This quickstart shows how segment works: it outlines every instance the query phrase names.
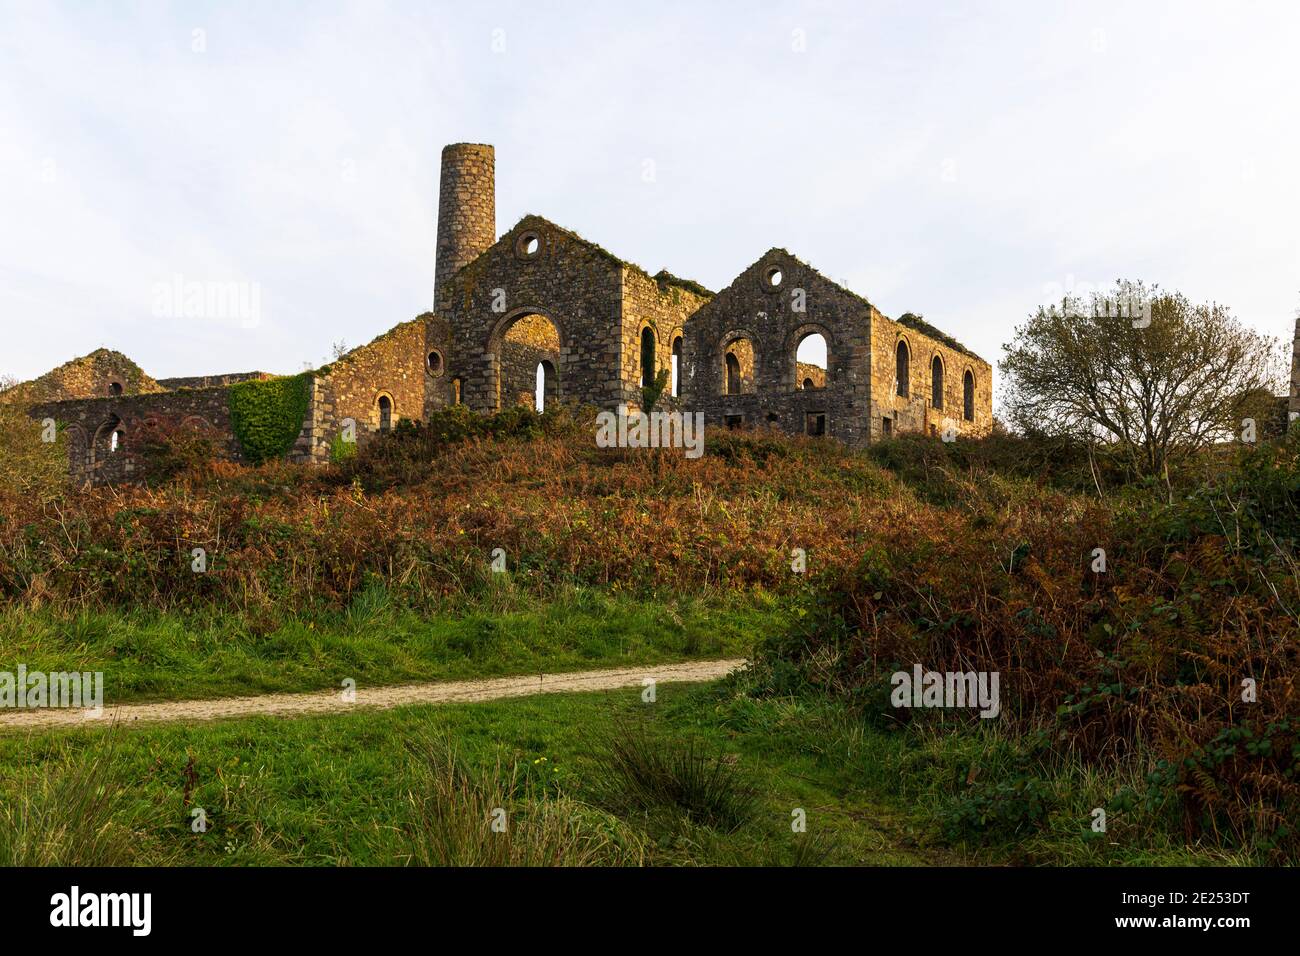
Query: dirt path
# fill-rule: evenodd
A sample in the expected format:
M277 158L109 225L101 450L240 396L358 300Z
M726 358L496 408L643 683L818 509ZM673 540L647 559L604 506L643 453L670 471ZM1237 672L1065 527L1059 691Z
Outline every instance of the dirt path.
M288 716L321 713L336 713L358 708L384 709L413 704L462 703L541 694L592 691L643 686L643 682L700 682L720 678L745 663L740 659L462 681L426 683L367 689L358 685L353 703L345 701L341 690L304 693L128 705L105 708L98 717L88 711L64 709L0 710L0 730L30 730L117 722L126 726L136 722L200 721L257 715Z

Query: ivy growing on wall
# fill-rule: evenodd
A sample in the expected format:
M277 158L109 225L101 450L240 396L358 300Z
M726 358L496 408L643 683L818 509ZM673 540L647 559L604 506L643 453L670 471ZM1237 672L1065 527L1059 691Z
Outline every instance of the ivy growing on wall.
M301 430L310 402L312 372L295 376L243 382L233 385L229 391L229 406L233 430L249 462L256 464L283 457L292 447Z

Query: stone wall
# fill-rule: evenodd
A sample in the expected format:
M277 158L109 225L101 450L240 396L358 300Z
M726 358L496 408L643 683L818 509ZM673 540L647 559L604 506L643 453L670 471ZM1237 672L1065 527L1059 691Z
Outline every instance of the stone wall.
M171 390L190 388L203 388L235 384L241 382L257 380L267 380L273 377L270 373L259 372L225 373L217 375L184 377L160 379L157 384L166 389Z
M617 370L621 389L617 401L637 408L641 406L643 381L642 366L642 338L647 329L654 340L654 375L664 368L670 369L670 380L661 400L662 407L669 408L678 406L672 395L671 371L674 342L680 339L683 351L685 321L712 297L708 291L691 282L677 279L664 272L654 277L631 264L624 264L621 277L620 355Z
M449 324L453 343L448 361L461 385L462 401L474 411L490 413L510 404L502 386L503 343L510 327L528 315L544 315L558 331L557 395L560 401L594 404L608 409L624 398L628 388L618 373L622 350L619 319L623 264L609 253L542 218L528 215L477 259L442 284L438 315Z
M991 368L988 363L969 352L944 343L918 329L915 324L892 320L873 309L871 326L872 338L871 403L870 438L877 441L884 436L888 417L890 434L918 432L942 436L947 429L958 435L978 436L987 434L992 426ZM900 342L905 343L908 357L908 396L898 395L897 351ZM940 408L934 406L932 390L932 366L937 356L943 368ZM974 382L973 418L966 419L964 404L964 378L969 372Z
M748 426L771 427L798 434L813 432L830 435L856 447L869 440L870 338L870 304L834 284L784 250L774 248L686 321L683 410L705 412L706 427ZM804 337L819 332L827 342L827 365L820 388L803 390L797 350ZM727 394L727 352L737 356L742 378L741 394Z
M794 434L827 434L856 447L881 438L888 417L892 433L919 432L941 435L948 425L957 434L986 434L992 425L990 365L914 316L894 322L857 295L832 282L784 250L773 249L746 271L687 322L687 407L706 413L706 426L772 426ZM811 334L820 334L827 343L827 369L797 361L799 344ZM900 338L908 343L909 396L897 395L896 348ZM932 405L930 364L937 355L944 369L939 409ZM974 382L973 415L969 421L963 415L963 376L969 371ZM729 384L728 356L734 357L736 385ZM802 386L811 377L813 388Z
M820 366L808 363L797 362L797 380L799 387L824 388L826 380L826 370Z
M223 439L219 451L226 460L243 461L242 450L234 437L230 420L228 386L210 388L43 403L33 406L28 413L37 421L52 417L67 436L70 475L75 481L110 482L127 480L140 475L144 463L138 448L138 440L148 429L162 424L171 427L191 425L212 431ZM121 436L117 449L112 449L112 436L115 431Z
M542 315L525 315L512 325L503 338L500 361L502 405L522 404L532 408L535 404L537 371L539 364L548 363L546 386L548 402L554 400L558 394L557 372L560 360L560 343L558 329Z
M150 377L135 363L122 353L106 349L98 349L88 355L69 361L34 380L22 383L5 393L2 400L27 405L44 402L157 393L165 390L161 384Z
M334 439L347 419L355 421L357 443L364 444L381 427L381 398L388 399L392 427L401 419L424 420L432 409L447 404L449 383L444 325L428 321L434 317L426 315L398 325L366 345L356 348L318 372L313 382L312 398L303 433L290 456L292 460L328 461Z

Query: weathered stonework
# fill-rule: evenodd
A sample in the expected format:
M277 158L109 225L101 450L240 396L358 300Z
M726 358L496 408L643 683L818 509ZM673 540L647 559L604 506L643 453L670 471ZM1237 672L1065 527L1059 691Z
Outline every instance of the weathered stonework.
M138 476L143 466L139 451L139 438L151 428L161 425L198 427L224 438L223 457L238 462L243 460L242 450L233 435L229 412L228 385L209 388L42 403L32 407L29 412L36 421L52 417L66 434L70 477L77 482L117 482Z
M249 372L247 373L227 373L216 375L158 379L157 384L167 391L192 388L204 388L236 384L244 381L268 380L275 377L268 373L262 372Z
M639 408L643 389L662 369L676 370L660 400L662 407L704 412L707 427L771 427L797 434L829 435L855 447L902 432L980 435L992 428L991 369L987 363L915 315L887 318L864 299L821 275L786 251L773 248L718 294L663 270L655 276L537 215L526 216L499 238L495 238L494 153L491 146L455 143L442 153L433 311L405 322L313 374L308 410L289 460L326 462L350 419L361 444L403 419L425 419L436 410L457 402L483 414L535 400L539 366L544 371L545 401ZM73 433L70 468L75 477L114 481L138 472L130 437L149 420L201 420L225 436L227 457L240 461L241 451L230 430L227 386L264 373L152 380L123 356L101 350L7 394L42 403L32 414L57 418ZM817 333L827 342L827 369L797 360L801 341ZM104 443L116 430L125 450L106 454ZM1293 372L1292 407L1300 409L1300 381ZM900 344L905 384L900 388Z
M363 445L386 427L395 427L401 419L424 420L434 410L450 404L450 380L446 359L450 339L446 324L430 313L402 324L317 371L313 377L311 402L302 432L290 455L290 460L320 462L329 461L335 437L341 434L348 419L354 424L357 443Z
M955 435L985 435L991 427L991 366L951 340L942 341L918 319L892 321L860 297L829 280L784 250L773 249L692 316L686 325L686 391L689 407L706 412L706 424L717 426L767 426L795 433L828 434L856 447L883 437L887 417L891 434L911 431ZM817 333L827 342L827 368L815 374L796 358L801 342ZM897 348L901 340L909 351L907 398L898 395ZM937 408L932 401L931 367L936 356L944 369ZM963 414L962 376L969 372L974 388L971 416ZM813 388L803 387L811 377Z
M880 440L888 426L891 434L919 432L935 435L985 435L992 429L992 371L990 365L963 348L953 347L918 329L919 324L885 317L873 308L871 327L872 381L869 440ZM900 344L907 352L906 397L899 392L898 357ZM938 395L934 390L936 358L940 365ZM968 386L971 391L969 409L965 400Z
M451 144L442 150L435 273L435 304L442 284L489 247L496 240L495 205L495 170L494 147L482 144Z
M167 388L147 375L142 369L122 353L99 348L90 354L68 362L32 381L21 383L3 394L3 401L25 404L102 397L113 397L164 392Z

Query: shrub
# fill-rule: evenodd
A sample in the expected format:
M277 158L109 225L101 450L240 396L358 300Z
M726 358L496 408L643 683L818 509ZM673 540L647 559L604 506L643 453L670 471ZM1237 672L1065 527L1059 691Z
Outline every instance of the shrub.
M776 651L799 667L808 682L831 693L872 702L882 673L918 662L935 671L998 671L1004 719L1024 730L1048 724L1059 747L1089 761L1111 762L1129 755L1161 762L1149 781L1153 801L1172 799L1182 806L1187 832L1270 846L1294 858L1300 844L1287 821L1300 815L1300 696L1295 693L1300 579L1294 551L1300 459L1291 441L1240 454L1234 465L1193 494L1168 501L1136 494L1111 505L1025 489L990 509L976 487L964 491L969 521L956 512L917 514L880 528L866 556L835 571L828 585L841 623L806 641L785 643ZM971 804L970 813L1000 818L1002 794L990 791ZM1094 548L1107 551L1107 571L1092 571ZM1242 681L1256 680L1258 700L1244 703Z
M735 765L722 756L702 753L695 739L680 741L657 736L641 726L625 723L598 751L597 761L601 770L598 801L619 814L665 811L682 816L691 822L726 832L733 832L752 818L757 808L757 793Z
M46 500L56 496L63 490L67 480L68 457L66 436L62 429L56 429L54 442L42 441L43 424L29 416L23 404L5 401L5 393L12 387L11 380L0 378L0 489L24 496L34 496Z
M530 785L517 764L507 767L499 761L489 769L474 769L467 765L449 743L417 745L416 784L408 794L408 816L403 828L409 863L426 866L567 866L636 865L642 862L644 850L636 836L616 821L546 788Z
M1020 836L1037 829L1045 823L1056 801L1050 786L1043 779L1030 775L1020 774L1009 780L983 781L974 785L951 800L938 814L946 836L952 840L980 840Z
M138 446L146 480L164 482L183 476L201 478L210 475L217 459L220 438L216 431L207 427L190 424L175 425L161 422L141 431Z
M241 382L229 388L229 406L233 431L248 461L257 464L283 457L291 449L301 430L310 403L312 372L294 376Z

